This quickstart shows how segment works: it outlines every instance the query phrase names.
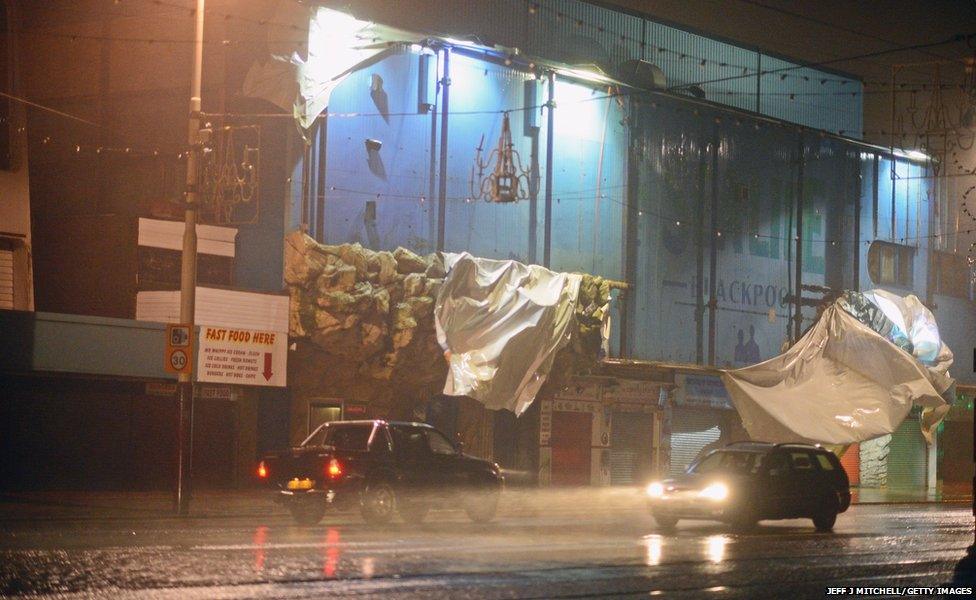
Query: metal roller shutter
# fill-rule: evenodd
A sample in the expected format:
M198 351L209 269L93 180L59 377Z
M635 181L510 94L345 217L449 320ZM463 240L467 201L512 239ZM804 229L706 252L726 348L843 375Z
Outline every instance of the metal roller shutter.
M611 437L611 485L618 485L640 483L649 473L653 450L653 414L644 413L615 411L612 414Z
M714 410L700 409L674 409L672 416L671 451L670 472L673 475L683 472L705 446L718 440L720 436L719 417Z
M888 457L887 474L887 486L894 488L922 488L926 487L927 463L927 455L925 443L920 431L920 426L916 417L909 416L892 435Z
M0 309L14 309L14 304L13 258L13 252L8 249L0 248Z

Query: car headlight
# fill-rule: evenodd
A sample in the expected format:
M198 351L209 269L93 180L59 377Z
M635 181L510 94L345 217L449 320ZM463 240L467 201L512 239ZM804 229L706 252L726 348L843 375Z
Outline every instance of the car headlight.
M647 496L654 498L658 498L663 497L664 493L664 487L662 483L658 482L653 482L647 486L646 490Z
M713 483L699 492L699 496L710 499L710 500L719 501L725 500L729 494L729 489L725 484L719 483Z

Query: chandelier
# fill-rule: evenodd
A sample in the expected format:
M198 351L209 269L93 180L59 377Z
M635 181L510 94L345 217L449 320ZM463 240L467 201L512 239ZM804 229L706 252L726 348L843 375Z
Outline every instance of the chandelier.
M502 129L497 146L485 156L483 134L478 147L471 173L470 185L472 197L495 203L511 203L526 199L537 192L537 184L529 171L524 168L519 153L514 150L511 133L509 115L507 111L503 113Z

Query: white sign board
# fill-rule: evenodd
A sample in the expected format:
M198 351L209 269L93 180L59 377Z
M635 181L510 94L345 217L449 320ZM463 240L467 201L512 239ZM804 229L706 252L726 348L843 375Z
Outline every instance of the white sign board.
M244 328L235 328L201 325L197 369L197 380L203 382L282 387L286 385L287 348L287 334L282 332L266 331Z

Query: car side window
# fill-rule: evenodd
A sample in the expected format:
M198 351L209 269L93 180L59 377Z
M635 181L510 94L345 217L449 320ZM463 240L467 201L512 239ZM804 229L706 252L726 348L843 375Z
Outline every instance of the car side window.
M384 428L379 428L375 430L370 448L371 452L382 454L388 454L392 452L391 440L388 431Z
M441 433L435 430L427 430L427 436L430 450L435 454L446 455L451 455L456 454L456 449Z
M801 472L808 472L813 470L814 468L813 462L809 453L805 452L791 452L789 456L791 465L794 471Z
M419 428L396 428L393 431L398 456L409 459L420 459L429 454L429 448L424 430Z
M763 461L766 465L767 472L771 475L779 476L784 474L788 467L786 457L783 453L775 452L768 455L764 461Z
M831 471L836 470L834 466L827 455L819 453L815 455L820 468L824 471Z

